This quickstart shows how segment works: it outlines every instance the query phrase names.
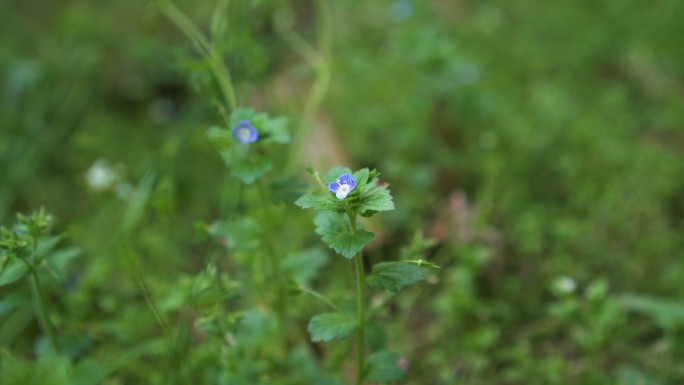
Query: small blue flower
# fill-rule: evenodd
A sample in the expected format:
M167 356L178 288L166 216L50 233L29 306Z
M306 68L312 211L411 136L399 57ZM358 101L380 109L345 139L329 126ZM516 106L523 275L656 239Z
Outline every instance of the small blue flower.
M15 224L14 228L13 229L15 233L19 235L26 236L27 234L24 230L20 224Z
M248 120L242 120L231 130L231 134L235 140L243 144L249 144L255 142L258 138L258 132Z
M341 200L345 199L352 190L356 187L357 183L351 174L345 173L339 177L336 181L330 183L328 186L329 191L335 194L338 199Z

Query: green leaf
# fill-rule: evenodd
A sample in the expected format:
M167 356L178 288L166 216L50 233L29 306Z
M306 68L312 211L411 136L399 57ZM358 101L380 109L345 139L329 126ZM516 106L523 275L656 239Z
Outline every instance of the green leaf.
M207 131L207 136L210 141L220 146L225 146L229 145L233 143L234 139L231 134L230 130L224 129L217 126L211 126Z
M14 259L9 265L0 272L0 286L8 285L24 277L29 272L28 268L25 263L18 259Z
M353 173L353 177L354 179L357 183L356 189L359 191L363 191L366 186L368 182L370 172L368 168L363 168Z
M336 167L331 170L323 176L322 180L323 180L325 184L328 184L336 180L342 175L346 173L347 173L351 174L352 172L349 168L343 167Z
M254 126L253 118L254 120L255 115L254 111L250 108L238 107L230 114L230 129L236 126L240 121L247 120L251 122Z
M38 261L39 261L47 257L55 248L58 244L63 238L62 234L57 236L49 237L39 239L37 248L36 253Z
M404 372L397 365L398 360L400 359L400 355L393 352L381 351L369 356L367 360L367 368L368 372L367 379L371 381L380 382L385 382L402 380L404 376Z
M392 198L387 186L378 186L376 179L361 192L361 197L357 209L359 213L363 214L367 213L371 214L376 212L389 211L395 208Z
M657 323L664 327L673 327L684 324L684 305L681 301L643 295L634 295L622 295L621 300L622 304L626 309L647 315L655 319Z
M383 262L374 265L370 274L367 278L368 285L374 288L396 292L403 286L410 285L424 279L424 275L420 266L416 264L411 264L399 262Z
M288 119L284 117L277 117L275 118L267 118L260 130L260 136L265 142L269 142L282 144L286 144L291 141L291 137L289 132L287 128L288 123Z
M297 205L304 209L313 208L318 210L339 211L341 210L344 211L343 207L340 202L332 199L331 196L323 197L310 193L306 193L294 202Z
M257 221L251 218L240 218L229 221L217 222L210 227L209 232L212 236L223 239L230 250L235 251L243 251L257 249L260 245L261 229Z
M277 330L277 323L274 317L269 313L263 309L256 308L246 310L243 317L239 323L239 331L235 337L239 344L250 347L264 346L269 343L274 331Z
M70 384L70 363L66 357L62 356L50 356L42 357L35 361L22 359L11 356L9 352L3 352L0 358L0 384L15 385L31 384L44 385L57 385Z
M266 156L254 153L248 153L246 149L241 146L235 146L228 150L220 151L225 163L231 168L231 175L239 179L246 184L251 184L266 173L272 168L271 160Z
M311 336L311 340L314 342L325 342L330 341L336 338L343 339L347 337L357 326L356 322L348 317L339 313L323 313L313 317L310 321L308 326L308 330Z
M296 176L284 176L278 178L271 183L271 188L273 192L273 202L290 204L303 194L308 188L308 184L303 180Z
M321 236L322 240L338 253L347 258L352 258L363 249L363 247L371 242L374 236L373 233L357 228L356 232L352 233L350 229L348 218L341 214L329 212L321 212L314 218L315 232Z
M74 366L72 371L70 384L75 385L96 385L102 382L104 378L103 370L102 369L98 362L91 358L86 358Z
M306 285L317 276L321 267L328 263L329 259L329 254L324 249L314 248L289 256L284 261L284 268L295 281L300 284Z
M239 179L246 184L251 184L259 178L263 176L266 172L270 171L272 167L272 163L270 159L264 156L256 156L250 159L247 159L234 165L231 171L232 175Z
M230 120L230 129L234 127L241 121L246 120L250 122L255 128L259 134L258 142L285 144L291 142L291 136L287 128L288 124L288 119L284 117L270 117L265 113L256 114L251 108L237 108L231 113ZM220 140L224 134L215 130L210 133ZM228 134L230 134L230 130L228 130Z
M67 271L67 267L70 261L79 256L83 252L78 248L73 247L69 248L63 249L50 254L47 258L54 273L55 273L62 279L66 278Z
M146 206L153 189L156 178L156 173L152 172L148 172L142 179L129 198L128 206L125 213L123 223L123 227L126 232L130 232L143 215Z

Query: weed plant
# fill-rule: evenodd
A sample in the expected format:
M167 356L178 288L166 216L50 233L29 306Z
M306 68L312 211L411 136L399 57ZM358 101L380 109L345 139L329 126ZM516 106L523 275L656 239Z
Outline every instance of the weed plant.
M573 1L504 3L464 1L247 1L243 0L119 2L9 0L0 4L0 253L0 384L331 384L635 384L672 385L684 382L682 216L684 119L682 25L684 2L662 0L644 4L635 0L589 4Z

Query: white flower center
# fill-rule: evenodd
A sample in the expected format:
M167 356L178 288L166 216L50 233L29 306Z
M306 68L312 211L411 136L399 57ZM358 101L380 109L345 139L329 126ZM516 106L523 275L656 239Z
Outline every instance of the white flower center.
M340 184L340 186L337 192L336 193L337 198L339 199L343 199L348 195L350 190L350 186L346 184Z
M241 128L238 133L239 136L242 141L248 141L250 138L250 130L247 128Z

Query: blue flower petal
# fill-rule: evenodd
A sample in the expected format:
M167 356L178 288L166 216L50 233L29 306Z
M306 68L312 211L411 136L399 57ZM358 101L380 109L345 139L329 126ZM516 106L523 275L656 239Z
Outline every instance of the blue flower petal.
M341 185L337 182L331 182L328 186L329 191L335 193L339 190L340 186Z
M255 142L258 138L258 132L248 120L241 121L231 130L231 134L235 140L243 144L249 144Z
M340 184L355 185L356 183L352 175L353 174L346 173L342 175L341 175L338 180Z

